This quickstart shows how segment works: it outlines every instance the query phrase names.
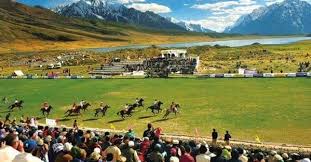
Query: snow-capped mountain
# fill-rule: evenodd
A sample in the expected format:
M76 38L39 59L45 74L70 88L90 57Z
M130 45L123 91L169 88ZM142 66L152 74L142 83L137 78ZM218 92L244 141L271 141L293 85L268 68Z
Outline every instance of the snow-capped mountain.
M215 33L215 31L213 31L202 26L203 25L198 24L194 24L187 22L184 21L180 21L176 19L171 17L167 17L168 20L175 24L176 24L181 27L188 31L196 32L211 33Z
M142 12L132 8L128 8L120 3L114 2L110 0L81 0L66 6L61 6L54 9L54 11L62 15L70 17L78 17L94 19L99 19L107 21L124 23L141 26L159 29L172 30L185 30L179 26L152 12L146 11L148 12Z
M254 10L251 14L240 17L234 25L226 29L225 32L230 33L253 34L276 35L299 34L311 33L311 4L304 1L298 0L286 0L281 3L277 3L270 6Z

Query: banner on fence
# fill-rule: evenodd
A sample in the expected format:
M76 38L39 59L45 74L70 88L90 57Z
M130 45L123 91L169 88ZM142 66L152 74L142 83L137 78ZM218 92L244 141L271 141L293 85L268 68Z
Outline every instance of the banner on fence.
M53 127L57 126L57 124L56 120L52 119L47 119L46 117L46 125Z

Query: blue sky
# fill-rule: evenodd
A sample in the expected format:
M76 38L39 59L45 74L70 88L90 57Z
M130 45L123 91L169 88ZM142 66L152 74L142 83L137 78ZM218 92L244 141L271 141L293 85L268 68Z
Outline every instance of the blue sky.
M250 13L255 9L283 1L284 0L108 0L111 1L116 1L130 7L143 11L152 11L166 17L172 17L178 20L182 20L196 24L200 24L208 28L216 31L221 32L227 27L234 24L235 21L242 15ZM50 8L58 5L71 3L79 0L16 0L29 5L39 5ZM307 1L311 4L311 0L304 0Z

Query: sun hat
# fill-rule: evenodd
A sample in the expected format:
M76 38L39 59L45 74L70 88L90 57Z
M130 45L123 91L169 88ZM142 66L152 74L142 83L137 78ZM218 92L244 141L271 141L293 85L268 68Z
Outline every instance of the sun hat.
M97 152L93 152L92 154L91 152L90 158L91 160L98 161L101 157L102 156L98 153Z
M30 152L34 150L37 146L37 142L35 140L29 139L24 142L24 147L26 152Z
M177 140L173 140L172 143L176 145L180 144L179 143L179 141Z
M72 148L73 147L71 143L66 142L64 145L64 149L62 150L70 152Z
M12 161L13 162L42 162L40 159L28 153L20 153L22 154L18 154Z
M129 141L128 144L129 147L134 147L134 142L133 141Z

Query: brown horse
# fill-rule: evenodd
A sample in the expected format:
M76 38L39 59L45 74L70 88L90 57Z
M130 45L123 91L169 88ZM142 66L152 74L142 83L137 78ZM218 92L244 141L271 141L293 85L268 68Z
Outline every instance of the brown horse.
M123 109L116 114L119 115L120 115L124 120L127 115L129 117L132 116L133 110L136 109L132 106L131 106L126 110L127 109Z
M97 117L99 113L102 113L102 117L105 116L107 109L111 107L109 105L105 105L103 108L99 108L95 109L95 113L94 116Z
M81 108L81 105L79 105L75 108L78 108L84 111L86 111L89 106L91 106L91 104L89 103L84 104Z
M81 106L77 106L75 109L71 109L67 110L64 114L67 116L71 116L72 114L76 114L81 115Z
M43 108L40 109L43 115L44 117L46 112L47 115L45 116L49 116L50 112L53 108L50 104L47 109L43 107Z
M10 112L11 110L12 112L15 107L19 109L20 111L22 107L23 108L22 104L25 102L22 100L21 100L19 101L18 102L13 104L8 107L9 110L10 108Z
M179 113L178 109L180 108L180 105L178 104L177 103L173 109L170 108L166 109L166 112L164 116L163 117L163 118L167 118L169 115L169 114L173 112L175 115L176 117L177 113Z

